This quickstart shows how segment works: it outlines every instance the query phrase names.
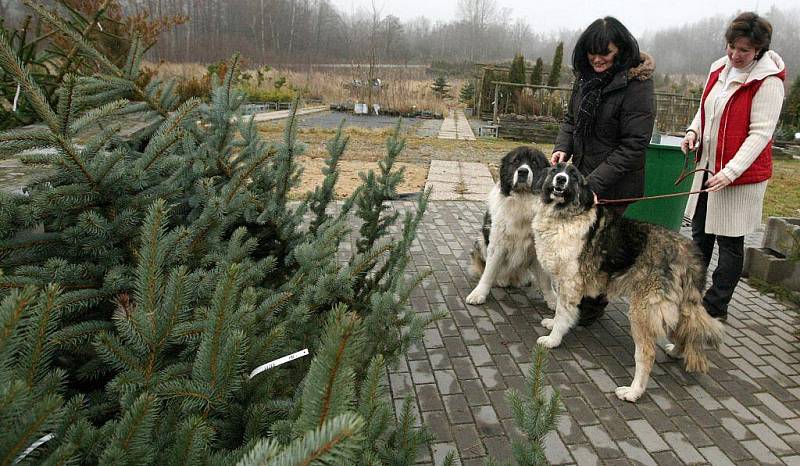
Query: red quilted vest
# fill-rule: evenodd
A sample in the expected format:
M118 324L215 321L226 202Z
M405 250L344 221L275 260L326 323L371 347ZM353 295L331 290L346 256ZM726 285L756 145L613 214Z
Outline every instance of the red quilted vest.
M718 173L735 155L749 134L751 106L753 98L762 84L763 79L747 82L739 87L729 99L722 113L718 134L714 172ZM751 184L761 182L770 178L772 174L772 140L770 139L766 146L753 162L731 185ZM705 101L711 90L716 83L725 66L723 66L711 73L705 88L700 105L701 111L701 135L703 134L705 122ZM774 75L785 80L785 69ZM700 155L701 151L699 149L696 154Z

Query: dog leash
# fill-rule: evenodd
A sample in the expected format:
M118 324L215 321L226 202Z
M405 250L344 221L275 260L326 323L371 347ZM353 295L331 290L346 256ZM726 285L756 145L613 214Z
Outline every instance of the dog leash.
M629 198L615 199L598 199L597 205L627 204L642 200L660 199L687 195L698 194L708 192L708 189L701 189L699 190L676 193ZM700 168L687 172L689 156L687 152L684 156L684 163L680 174L674 183L674 186L678 186L681 182L689 176L699 172L706 172L710 177L716 175L713 171L704 168Z
M645 196L632 198L610 199L598 199L597 205L603 205L629 203L644 200L667 198L687 195L698 194L708 192L708 189L702 189L700 190L683 192L658 195Z

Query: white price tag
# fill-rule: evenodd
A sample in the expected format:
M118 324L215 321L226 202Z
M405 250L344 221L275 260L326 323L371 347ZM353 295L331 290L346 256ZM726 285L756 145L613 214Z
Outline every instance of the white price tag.
M40 446L55 437L55 434L51 433L44 436L35 442L25 450L14 460L12 464L17 464L33 451Z
M269 362L265 364L258 367L251 372L249 379L251 379L258 374L264 371L291 361L310 354L307 348L302 350L280 358Z
M100 31L103 32L103 28L100 22L97 22L97 25Z
M13 101L12 110L14 112L16 112L17 107L21 89L21 85L20 87L19 83L16 89L16 93Z

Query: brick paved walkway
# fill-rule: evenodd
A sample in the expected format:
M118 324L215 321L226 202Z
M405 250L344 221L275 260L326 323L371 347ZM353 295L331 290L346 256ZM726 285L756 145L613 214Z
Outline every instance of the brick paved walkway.
M551 385L560 391L566 408L556 433L547 438L547 457L554 464L800 464L800 343L790 335L793 315L779 304L742 283L737 290L729 317L725 347L710 355L714 366L708 375L691 375L659 351L647 393L635 404L619 401L612 392L617 385L630 383L634 367L632 342L624 303L612 302L604 318L590 328L573 330L551 354L547 376ZM495 288L484 306L466 306L463 300L477 282L467 276L470 248L478 232L483 210L483 202L455 201L431 201L413 249L413 268L434 272L412 295L412 307L419 312L446 310L451 316L426 330L424 342L413 348L400 366L389 372L390 391L398 407L405 395L415 396L417 412L437 437L430 452L424 452L420 461L439 464L449 449L457 449L464 465L482 464L487 454L508 461L511 457L509 436L518 436L504 397L507 387L522 388L537 337L546 332L538 322L550 313L537 291ZM410 202L397 202L397 209L414 208Z

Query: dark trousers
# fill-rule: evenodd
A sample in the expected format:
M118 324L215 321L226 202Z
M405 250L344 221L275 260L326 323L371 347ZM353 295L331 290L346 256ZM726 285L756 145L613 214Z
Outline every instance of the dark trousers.
M578 306L579 314L577 325L587 326L594 322L602 316L609 302L606 295L602 294L594 298L586 296L582 297L581 301ZM623 215L628 205L613 205L605 208L611 210L621 216Z
M712 282L703 299L703 303L708 313L714 317L726 317L728 306L742 273L744 252L744 236L732 237L709 234L705 233L705 228L708 196L706 192L699 195L697 206L692 221L692 239L701 252L704 264L707 268L712 257L715 241L719 247L718 264L712 275Z

